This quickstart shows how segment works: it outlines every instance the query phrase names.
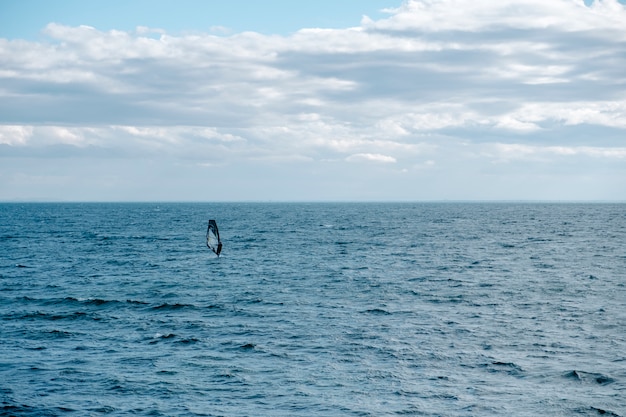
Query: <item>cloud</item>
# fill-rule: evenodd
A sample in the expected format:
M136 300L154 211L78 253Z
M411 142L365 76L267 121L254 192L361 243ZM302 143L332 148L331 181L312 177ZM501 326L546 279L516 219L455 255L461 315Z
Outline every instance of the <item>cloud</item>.
M426 163L445 175L446 162L475 171L474 161L550 160L587 157L590 170L597 159L622 160L626 127L626 31L626 7L615 0L597 0L588 6L580 0L510 0L504 1L410 0L388 11L390 17L376 21L364 16L359 27L340 29L303 29L288 36L273 36L250 32L219 35L220 30L177 36L169 35L166 30L139 27L134 31L103 31L87 26L70 27L50 22L43 32L47 38L39 42L0 39L0 157L5 158L140 158L159 158L198 167L241 166L247 163L292 164L295 160L307 165L330 161L353 162L385 162L406 170ZM345 170L356 169L357 164L346 164Z
M537 146L518 144L495 144L491 146L493 152L489 152L489 155L502 162L513 160L520 160L529 159L552 162L555 157L586 156L588 157L613 159L617 160L626 159L626 147L605 148L586 146Z
M386 163L394 163L397 161L394 157L386 155L377 154L363 153L358 154L354 154L347 157L346 160L349 162L357 162L366 161Z
M27 143L33 132L33 128L29 126L0 125L0 144L13 145L23 145Z
M593 2L588 8L582 0L555 0L548 2L540 0L510 0L498 2L487 0L476 0L469 5L462 0L408 0L401 7L387 10L394 15L388 19L377 22L368 22L370 27L395 30L414 30L439 32L448 31L478 32L498 28L544 29L557 28L566 31L576 31L593 30L602 26L613 31L621 31L625 12L623 6L615 0L602 0Z

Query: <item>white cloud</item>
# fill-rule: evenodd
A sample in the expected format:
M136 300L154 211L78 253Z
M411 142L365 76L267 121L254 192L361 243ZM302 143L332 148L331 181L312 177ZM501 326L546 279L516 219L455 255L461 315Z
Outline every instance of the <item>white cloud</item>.
M0 125L0 144L13 145L11 146L20 145L25 145L29 139L32 135L33 131L33 127L31 126Z
M603 26L607 29L623 32L623 24L626 14L622 5L615 0L597 0L588 8L582 0L508 0L504 1L476 0L469 3L463 0L408 0L401 7L387 10L394 15L388 19L377 22L368 21L364 23L377 28L399 30L409 30L416 29L430 31L467 31L472 32L501 27L525 29L543 29L554 28L568 31L593 30Z
M624 101L610 101L588 102L583 101L569 102L540 102L526 103L505 117L510 119L519 121L524 124L532 125L538 123L549 121L561 122L565 125L573 125L588 124L622 129L626 129L626 100Z
M349 162L360 162L365 161L370 162L393 163L397 162L394 157L386 155L365 153L361 153L359 154L354 154L347 157L346 160Z
M520 120L507 115L502 117L497 121L496 126L497 127L514 131L527 132L532 132L540 129L539 126L534 123Z
M307 166L334 160L346 170L359 170L360 165L345 162L388 162L409 173L435 166L444 177L451 168L480 171L472 164L514 161L588 161L578 166L597 171L596 161L623 161L626 132L626 34L626 7L615 0L598 0L588 7L580 0L509 0L505 1L411 0L390 11L390 17L375 21L364 16L359 27L340 29L303 29L289 36L271 36L248 32L217 36L222 30L173 37L164 30L140 27L131 32L99 30L88 26L70 27L52 23L45 28L46 41L0 40L0 157L166 158L174 163L206 168L264 163L289 166L295 161Z
M519 144L509 144L496 143L487 146L486 155L497 159L498 161L503 162L514 160L536 160L549 162L553 162L555 157L561 157L580 156L596 158L602 158L618 160L626 159L626 147L605 148L586 146L538 146Z

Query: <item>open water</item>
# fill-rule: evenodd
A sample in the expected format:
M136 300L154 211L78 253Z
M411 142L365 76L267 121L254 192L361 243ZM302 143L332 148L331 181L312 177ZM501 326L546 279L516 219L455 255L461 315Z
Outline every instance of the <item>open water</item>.
M21 204L0 204L0 415L23 416L513 416L626 416L626 204L507 204L503 203L347 204L252 203L236 204ZM209 218L217 220L225 247L219 259L203 243Z

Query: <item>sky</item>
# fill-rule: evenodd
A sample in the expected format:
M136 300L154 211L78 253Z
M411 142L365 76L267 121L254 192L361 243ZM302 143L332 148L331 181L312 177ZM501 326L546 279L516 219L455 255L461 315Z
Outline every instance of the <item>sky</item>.
M538 201L626 201L626 0L536 0L426 0L206 1L0 0L0 201Z

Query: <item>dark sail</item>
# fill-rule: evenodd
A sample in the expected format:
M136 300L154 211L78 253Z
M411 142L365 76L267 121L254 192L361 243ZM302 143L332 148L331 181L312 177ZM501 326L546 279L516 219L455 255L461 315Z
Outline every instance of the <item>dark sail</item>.
M220 238L218 228L215 220L209 220L208 225L206 237L206 243L209 248L218 256L219 256L222 248L222 244Z

